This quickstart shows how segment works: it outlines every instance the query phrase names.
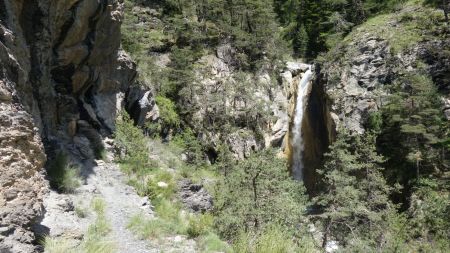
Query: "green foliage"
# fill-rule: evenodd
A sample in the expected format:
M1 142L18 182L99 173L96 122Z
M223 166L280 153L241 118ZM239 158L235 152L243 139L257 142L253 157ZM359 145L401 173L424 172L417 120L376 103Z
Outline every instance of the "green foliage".
M99 215L103 215L105 211L105 207L106 205L103 199L98 198L94 198L92 201L91 205L94 211Z
M256 231L267 224L279 224L284 227L293 229L300 224L300 219L305 210L305 199L302 185L292 180L287 171L283 160L277 158L273 150L265 150L253 155L249 158L240 162L217 185L215 196L216 214L216 226L221 235L228 239L235 238L239 231Z
M444 182L441 182L433 178L421 178L415 187L411 202L412 202L409 211L411 218L411 228L410 233L416 237L432 239L436 241L443 240L447 240L450 235L448 232L448 228L450 225L450 219L448 215L450 211L450 205L448 202L450 195L450 186ZM447 242L446 247L449 248L450 246Z
M202 235L205 235L209 233L212 227L213 223L213 216L209 214L200 214L196 215L193 215L189 220L187 231L188 236L191 238L196 238Z
M177 135L173 140L174 143L183 149L187 156L187 162L190 164L198 165L202 165L204 162L204 155L203 148L200 142L197 138L194 132L190 128L186 128L183 132Z
M81 183L80 184L81 179L79 173L79 169L74 165L69 164L67 155L62 153L58 153L55 158L48 163L47 170L48 175L50 182L51 187L59 191L68 193L73 192L79 187Z
M147 141L141 129L135 126L129 115L124 111L122 111L121 115L117 118L116 123L116 130L114 134L115 143L121 152L120 162L122 163L122 167L125 171L129 173L134 172L138 172L152 166L152 164L148 154L149 153Z
M198 244L199 242L199 247L203 253L213 253L218 252L231 253L232 251L230 246L225 242L220 239L217 235L213 233L210 233L200 238Z
M76 206L75 209L75 213L77 217L82 218L86 218L88 216L88 212L85 208L78 206Z
M108 236L111 231L110 223L106 220L105 213L105 209L106 205L103 199L97 198L92 200L91 205L97 215L95 222L88 227L88 231L84 238L82 243L80 246L85 252L90 253L97 253L116 252L116 246L114 242L108 240Z
M373 132L378 133L381 131L383 122L382 113L378 112L374 112L369 115L368 124L368 128L373 131Z
M323 222L324 239L323 246L333 237L343 244L354 243L361 239L368 243L369 248L377 248L383 243L379 240L387 225L385 221L387 216L393 211L389 196L391 190L383 178L381 165L384 161L383 157L377 154L375 144L375 137L370 133L363 136L351 136L342 128L336 141L330 148L330 152L325 155L325 168L321 171L324 191L314 199L316 205L321 206L322 212L318 217Z
M441 101L438 93L433 83L427 76L423 75L420 73L407 73L396 82L392 89L388 105L383 108L383 130L380 137L379 144L384 153L388 159L387 164L389 169L387 172L388 178L403 185L408 188L415 180L422 176L430 175L448 170L446 164L448 164L448 155L449 150L443 143L449 131L449 125L441 111Z
M367 33L367 30L377 30L376 34L391 42L392 48L396 53L411 45L417 43L420 38L421 30L423 26L431 27L436 24L436 21L440 22L435 13L431 12L427 14L422 11L405 11L405 15L409 15L414 18L408 21L404 20L398 20L404 24L394 27L386 25L385 19L397 20L398 12L404 5L412 4L419 6L424 1L390 0L279 0L275 0L274 3L276 12L281 23L285 28L284 35L286 40L290 41L297 56L309 58L315 58L318 54L336 46L339 42L351 32L354 27L364 24L356 30L363 28L362 34ZM375 24L381 21L384 22L380 27Z
M75 243L66 239L46 237L42 243L43 247L44 245L45 252L52 253L77 253L77 252L74 248Z
M146 195L150 197L154 201L158 201L164 199L171 199L176 189L176 182L172 173L159 169L153 173L153 174L147 182L147 186Z
M275 225L271 225L259 231L255 234L251 232L249 233L241 232L233 245L234 252L239 253L284 253L297 252L302 253L317 252L313 244L308 244L303 241L296 241L292 236L291 231L285 231L282 227Z
M163 128L176 128L180 126L180 119L176 111L174 102L166 98L161 96L157 96L156 99L156 104L158 105L160 112L160 118L162 121Z
M156 205L156 213L158 214L158 218L152 219L151 220L147 219L142 215L140 214L132 217L128 225L131 230L138 234L143 238L147 239L152 238L160 238L167 235L171 235L180 234L186 235L189 233L187 232L189 225L189 218L185 212L181 212L179 205L168 200L162 198Z
M122 44L127 51L134 52L141 52L151 45L150 50L160 51L168 47L172 53L177 54L186 49L199 54L205 48L216 46L225 37L237 50L235 57L239 66L243 68L253 68L260 64L264 57L274 59L281 55L277 50L284 49L284 43L278 35L279 31L273 8L273 2L269 0L239 0L231 2L223 0L211 0L193 1L187 0L173 1L163 1L158 4L163 13L163 20L166 27L158 27L154 29L131 25L138 22L137 17L131 13L132 3L127 4L125 32ZM174 43L175 47L166 46ZM188 61L190 57L182 57ZM180 69L191 66L189 64ZM185 78L180 74L181 79ZM178 71L178 67L173 69Z

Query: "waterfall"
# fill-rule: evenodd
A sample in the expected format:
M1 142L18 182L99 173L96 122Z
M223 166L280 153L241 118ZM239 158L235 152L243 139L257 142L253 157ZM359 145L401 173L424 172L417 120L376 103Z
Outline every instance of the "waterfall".
M293 148L292 155L292 170L294 179L298 180L303 181L303 171L304 167L303 162L303 156L304 144L302 134L302 125L307 98L309 87L310 82L312 75L311 65L305 73L302 78L298 86L297 97L294 119L294 125L292 131L292 144Z

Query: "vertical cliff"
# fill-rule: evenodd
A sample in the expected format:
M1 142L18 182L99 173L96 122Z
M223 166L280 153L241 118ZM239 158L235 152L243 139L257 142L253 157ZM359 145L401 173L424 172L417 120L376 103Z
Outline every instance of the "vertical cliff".
M114 128L114 121L117 113L125 103L131 103L135 101L125 101L129 88L135 77L135 65L120 49L120 27L122 19L123 1L108 0L0 0L0 175L0 251L7 250L14 252L28 252L34 250L30 243L35 239L29 227L38 220L42 213L42 196L48 187L44 177L43 169L47 156L50 161L57 152L70 153L75 160L91 159L101 147L99 140L102 134L109 134ZM141 94L132 98L141 100Z

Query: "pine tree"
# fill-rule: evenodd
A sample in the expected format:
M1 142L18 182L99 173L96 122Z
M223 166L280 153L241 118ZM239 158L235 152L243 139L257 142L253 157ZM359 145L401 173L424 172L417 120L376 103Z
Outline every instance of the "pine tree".
M216 214L217 216L216 225L220 233L227 239L233 239L241 232L257 232L265 227L269 225L279 225L291 231L295 231L300 223L302 215L306 210L305 207L306 200L303 186L292 179L287 171L285 161L276 157L275 151L269 149L254 154L247 159L242 161L235 165L233 161L223 159L220 167L228 167L227 176L216 186ZM225 161L233 162L231 164L224 166Z
M419 73L407 73L403 78L399 79L393 87L392 94L390 97L389 103L383 110L383 131L380 138L380 146L385 153L388 159L388 176L393 179L392 174L402 175L402 178L394 179L406 186L411 186L411 183L421 177L441 172L448 170L446 156L449 151L445 144L449 129L449 123L445 120L441 111L441 102L435 86L429 78Z
M317 205L321 207L323 212L318 216L323 223L324 229L323 248L332 239L337 240L345 246L350 245L356 241L361 240L372 247L376 247L386 225L384 221L392 209L388 196L390 191L382 175L382 169L380 165L384 160L376 151L374 134L367 134L363 136L352 136L343 129L336 141L330 148L330 152L325 155L326 159L324 167L320 172L323 176L323 183L324 191L314 200Z

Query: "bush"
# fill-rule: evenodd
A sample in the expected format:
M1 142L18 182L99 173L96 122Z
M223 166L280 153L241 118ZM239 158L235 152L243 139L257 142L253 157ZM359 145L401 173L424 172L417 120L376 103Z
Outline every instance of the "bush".
M211 229L213 224L213 216L209 214L202 214L198 215L195 215L191 217L190 217L188 226L187 231L188 236L191 238L196 238L202 235L204 235L208 233Z
M172 173L158 169L150 178L150 179L147 183L147 194L153 201L157 202L164 199L167 200L171 199L176 190L176 183ZM168 184L166 186L161 186L157 184L162 183Z
M74 192L80 185L80 181L81 179L79 175L79 169L74 165L69 164L67 155L63 154L64 153L59 153L49 164L47 167L47 171L51 187L59 191L69 193Z
M277 225L271 224L261 231L255 234L251 232L250 233L242 232L239 235L233 246L235 253L278 253L301 252L316 252L311 248L306 249L304 248L300 248L298 244L295 242L294 238L291 233L283 229L281 226Z
M188 223L186 215L181 212L178 206L166 200L162 200L155 209L159 217L155 219L147 219L141 214L136 215L131 218L128 224L128 228L139 235L140 237L145 239L152 238L159 238L167 235L182 234L187 234L187 229Z
M232 251L231 247L225 242L220 239L219 236L213 233L208 233L208 234L204 236L199 239L199 247L202 253L211 253L220 252L231 253Z
M93 209L97 214L98 215L103 215L104 213L105 208L106 204L105 204L104 200L103 200L99 198L94 198L92 201L91 205Z
M76 208L75 206L75 213L77 217L81 218L85 218L89 215L88 214L87 210L81 207L77 206Z
M50 253L75 253L77 252L74 247L75 247L75 243L68 240L67 239L55 238L46 237L42 243L45 249L45 252Z
M162 96L157 96L155 100L156 100L156 104L158 105L160 113L160 118L162 122L163 128L175 128L179 127L180 123L180 119L179 116L176 111L174 102L167 98Z
M239 231L257 231L269 224L280 224L280 226L296 230L301 221L301 217L306 209L306 198L303 193L303 186L291 178L286 168L286 163L282 160L277 158L274 150L265 150L252 155L246 160L240 161L235 167L233 163L229 167L234 168L216 185L215 198L216 209L215 214L217 218L215 222L216 227L222 236L228 239L234 239Z
M183 148L187 156L187 163L197 165L199 166L204 164L204 157L203 148L200 142L197 138L194 132L189 128L187 128L180 134L176 136L173 140L174 143L180 147Z
M114 134L115 139L115 143L121 153L120 161L122 164L122 168L128 173L133 173L139 172L148 168L148 167L152 167L152 164L148 154L149 153L147 140L144 135L141 129L135 126L129 115L124 111L122 111L121 115L117 118L116 123L116 130Z

